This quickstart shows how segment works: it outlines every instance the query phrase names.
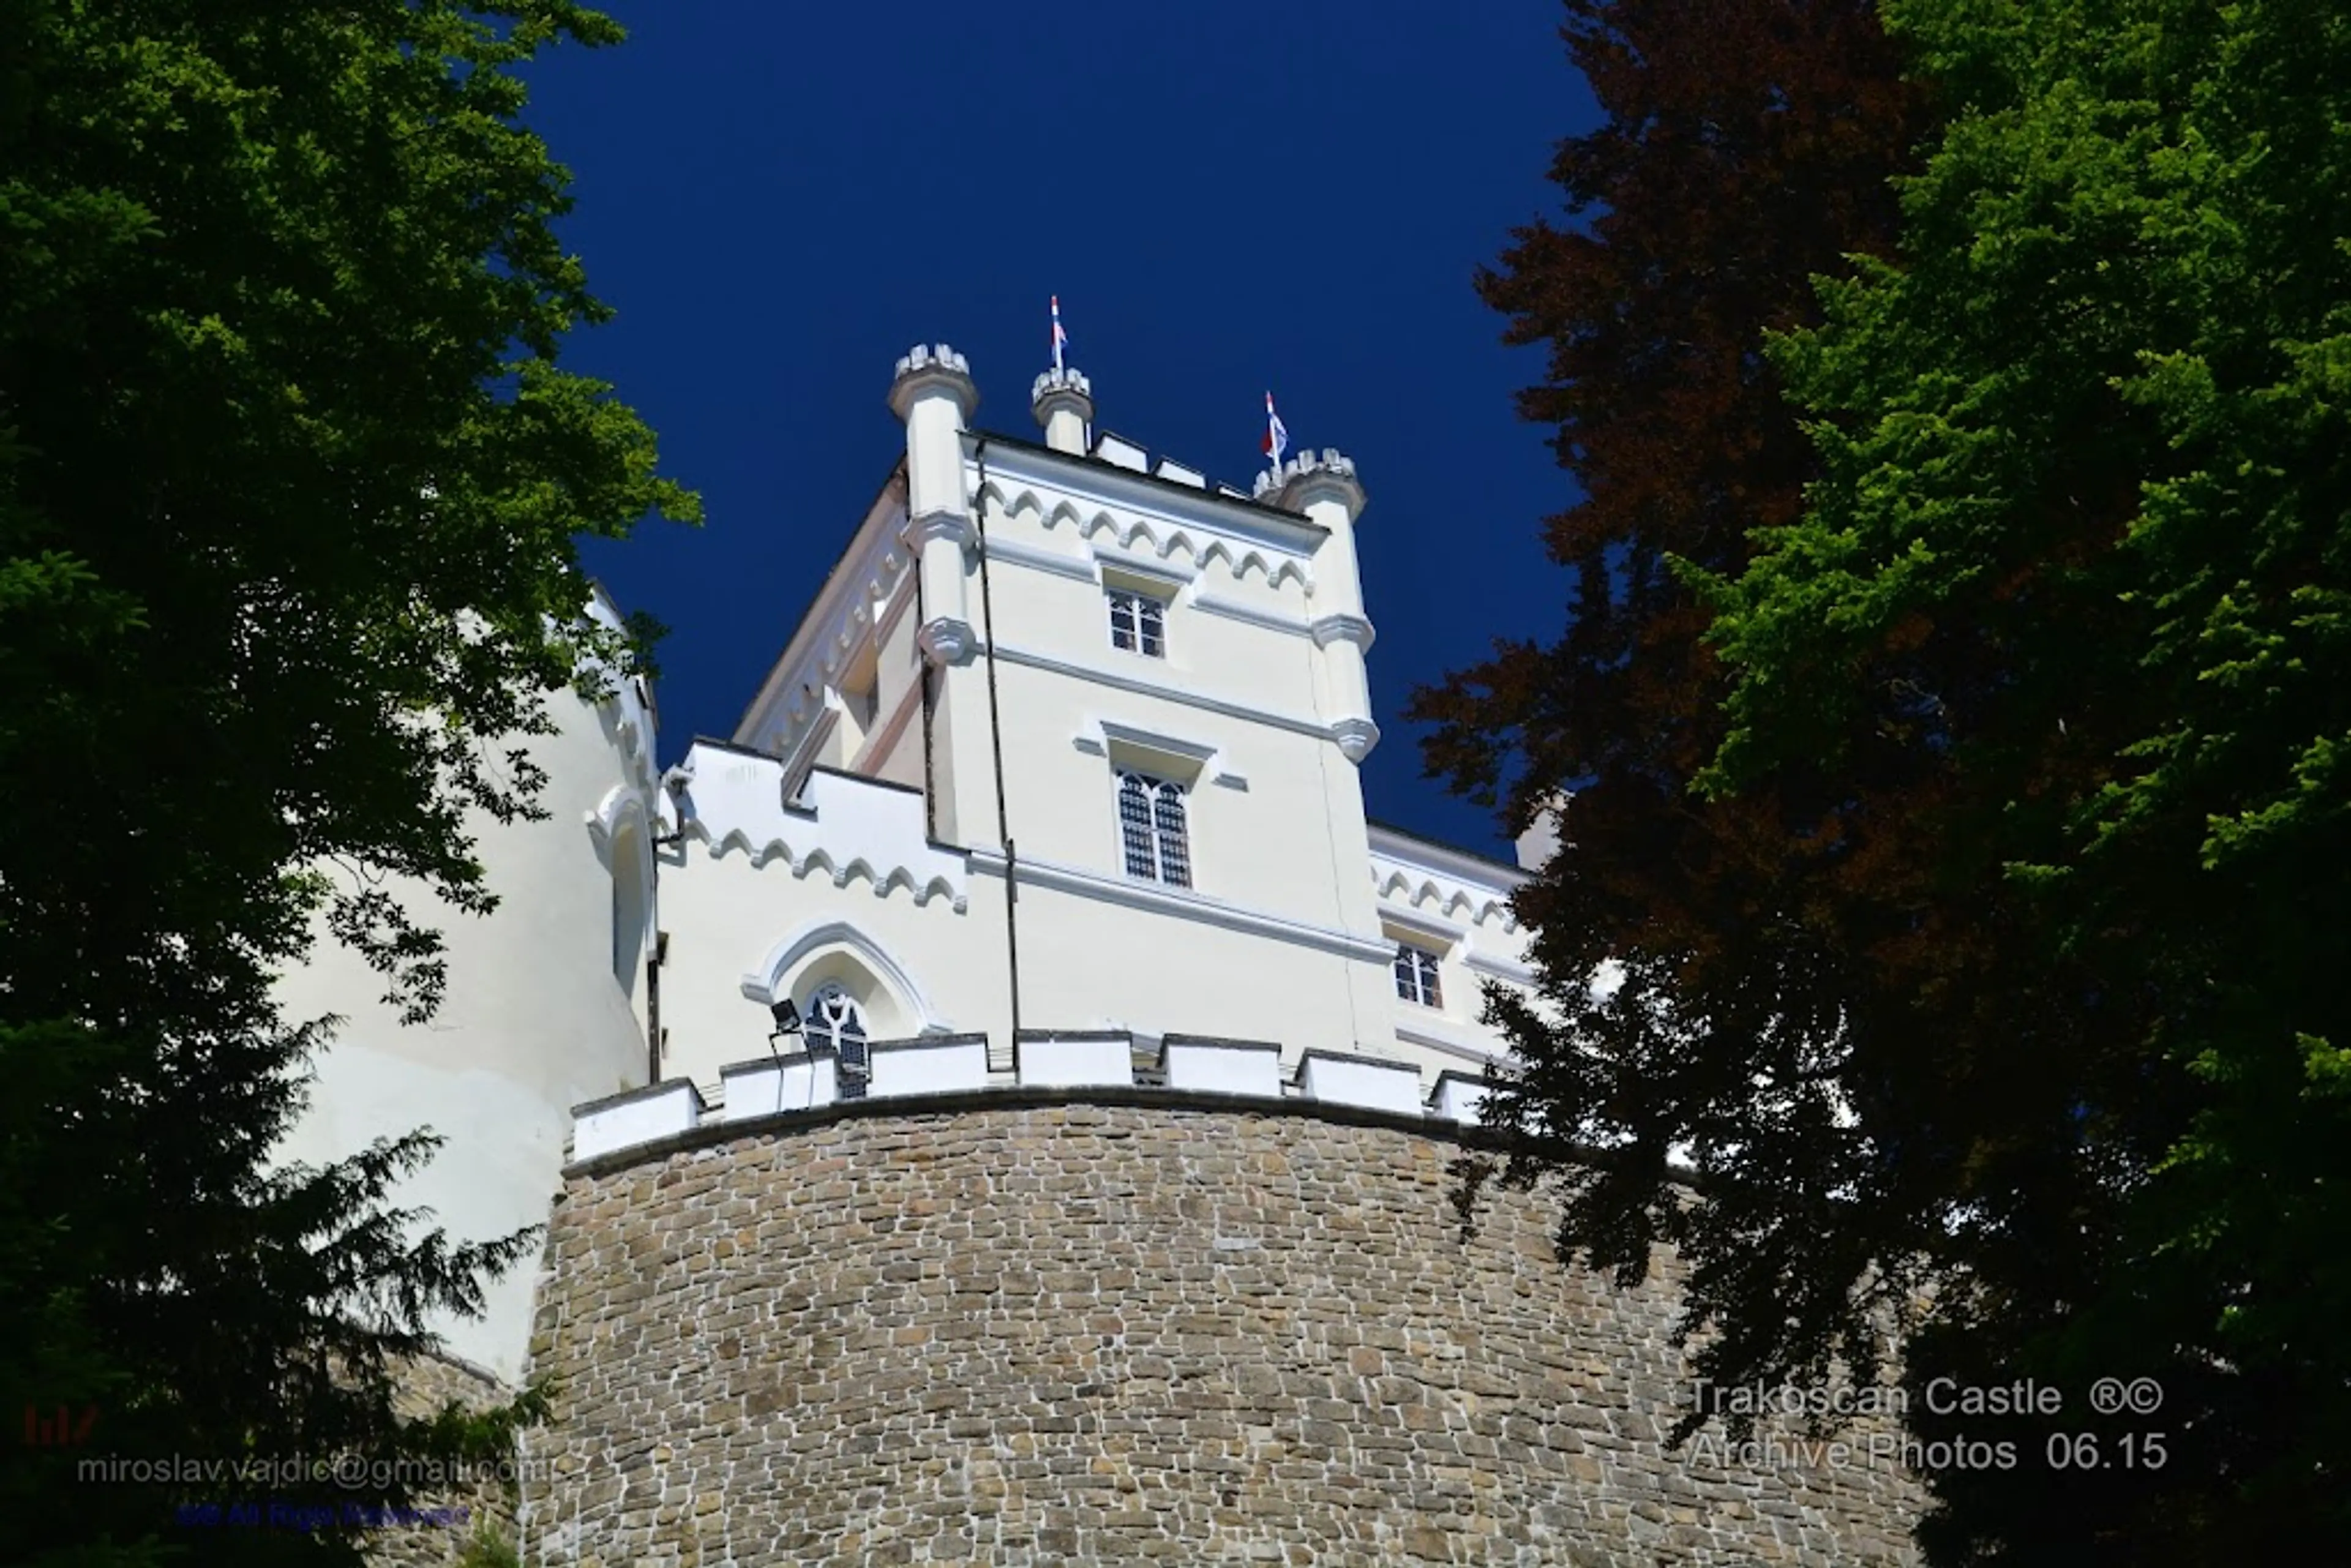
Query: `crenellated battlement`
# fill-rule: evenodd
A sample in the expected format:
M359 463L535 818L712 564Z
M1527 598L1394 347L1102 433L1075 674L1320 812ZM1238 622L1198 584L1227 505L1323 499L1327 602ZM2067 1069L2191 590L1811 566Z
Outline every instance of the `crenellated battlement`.
M755 1118L870 1103L921 1102L974 1095L981 1107L994 1097L1034 1092L1148 1090L1174 1103L1285 1105L1297 1109L1343 1108L1459 1126L1476 1127L1488 1087L1482 1076L1457 1071L1441 1071L1425 1091L1421 1071L1412 1064L1347 1053L1309 1050L1286 1075L1279 1043L1170 1035L1138 1050L1135 1036L1125 1030L1021 1030L1015 1040L1009 1071L991 1071L987 1035L981 1033L932 1035L868 1043L862 1081L829 1045L756 1059L723 1068L720 1093L713 1099L690 1079L677 1078L575 1106L570 1158L576 1164L668 1148L688 1135Z
M1042 406L1050 395L1065 395L1084 399L1091 402L1092 392L1090 381L1082 372L1072 367L1045 371L1037 377L1032 387L1032 405Z
M1285 462L1279 470L1261 471L1255 478L1252 493L1261 499L1300 482L1318 476L1344 480L1360 491L1361 484L1353 461L1336 449L1317 450L1307 447Z
M907 417L914 402L929 392L945 392L955 399L962 419L968 420L978 405L978 392L967 358L944 342L935 345L916 345L896 362L890 395L890 405L902 420Z
M917 373L935 372L971 378L967 357L943 342L935 346L917 345L896 361L895 379L902 380Z

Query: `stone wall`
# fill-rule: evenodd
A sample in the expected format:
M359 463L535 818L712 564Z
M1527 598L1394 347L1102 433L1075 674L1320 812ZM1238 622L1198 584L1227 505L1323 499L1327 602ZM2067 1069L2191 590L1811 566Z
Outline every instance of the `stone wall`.
M1919 1490L1893 1463L1723 1469L1662 1448L1694 1385L1671 1343L1674 1263L1636 1291L1559 1264L1550 1239L1556 1207L1541 1194L1489 1193L1474 1236L1463 1238L1446 1167L1460 1145L1405 1118L1251 1102L1228 1106L1142 1091L974 1095L933 1109L874 1103L717 1129L571 1169L552 1218L532 1364L559 1377L558 1422L529 1436L522 1527L525 1562L554 1567L952 1563L1907 1564Z
M513 1541L518 1491L494 1474L452 1479L446 1486L424 1482L410 1507L411 1519L394 1521L366 1535L363 1551L370 1568L444 1568L464 1563L476 1542L486 1540ZM397 1364L395 1408L407 1420L427 1419L453 1403L475 1413L506 1403L515 1394L483 1369L452 1358L426 1355Z

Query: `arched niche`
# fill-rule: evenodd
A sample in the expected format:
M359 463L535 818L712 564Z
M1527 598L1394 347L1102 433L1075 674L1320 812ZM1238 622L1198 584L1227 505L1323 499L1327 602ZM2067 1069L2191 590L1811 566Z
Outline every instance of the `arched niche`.
M828 983L840 985L857 1003L872 1038L881 1040L952 1033L951 1025L934 1009L908 973L874 940L846 920L824 920L802 927L771 946L742 977L742 994L765 1007L787 997L804 1010L810 998Z

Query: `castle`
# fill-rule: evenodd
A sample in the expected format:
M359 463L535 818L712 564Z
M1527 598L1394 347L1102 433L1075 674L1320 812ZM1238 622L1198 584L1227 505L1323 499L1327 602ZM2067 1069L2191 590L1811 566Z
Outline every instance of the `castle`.
M1540 1195L1503 1195L1470 1232L1446 1200L1500 1041L1479 1022L1482 982L1533 985L1510 894L1558 843L1539 825L1510 867L1370 821L1356 767L1375 745L1355 534L1366 493L1340 454L1306 452L1240 490L1095 428L1087 378L1056 369L1032 387L1041 443L974 429L978 392L965 360L942 344L902 358L888 392L906 446L729 740L698 739L661 772L650 692L625 682L598 704L559 695L559 732L538 745L551 820L483 831L499 912L448 932L452 985L434 1024L409 1030L367 1002L372 977L335 952L285 982L289 1010L347 1016L290 1153L319 1159L430 1123L448 1142L402 1197L463 1237L549 1225L542 1270L494 1285L484 1319L444 1325L455 1364L506 1384L551 1371L564 1393L518 1520L527 1560L552 1564L1172 1561L1550 1563L1906 1562L1915 1489L1896 1469L1696 1470L1659 1445L1688 1381L1671 1338L1675 1265L1630 1292L1561 1267Z

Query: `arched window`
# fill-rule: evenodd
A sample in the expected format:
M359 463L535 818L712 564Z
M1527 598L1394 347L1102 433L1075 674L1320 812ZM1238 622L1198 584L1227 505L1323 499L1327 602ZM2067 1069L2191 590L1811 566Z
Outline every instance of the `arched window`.
M805 1040L810 1049L829 1049L836 1054L839 1065L841 1095L844 1098L862 1097L870 1072L865 1021L855 1001L839 983L828 981L812 995L803 1013Z
M1176 783L1131 771L1119 773L1119 812L1125 868L1128 874L1179 886L1191 886L1183 789Z

